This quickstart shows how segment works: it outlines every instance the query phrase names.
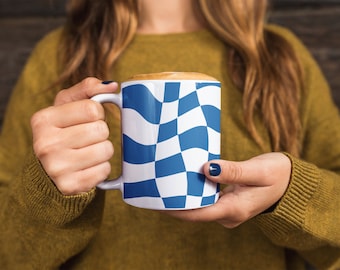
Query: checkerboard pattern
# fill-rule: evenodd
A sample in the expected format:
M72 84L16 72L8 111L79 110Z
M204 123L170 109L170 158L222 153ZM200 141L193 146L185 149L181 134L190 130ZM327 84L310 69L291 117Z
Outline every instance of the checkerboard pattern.
M190 209L202 207L215 203L218 198L219 186L206 180L201 170L202 165L207 161L213 159L219 159L220 151L220 86L219 82L171 81L157 81L152 83L132 84L123 85L122 109L123 119L123 175L124 179L123 190L123 198L128 203L139 207L155 209ZM163 85L155 87L155 83Z

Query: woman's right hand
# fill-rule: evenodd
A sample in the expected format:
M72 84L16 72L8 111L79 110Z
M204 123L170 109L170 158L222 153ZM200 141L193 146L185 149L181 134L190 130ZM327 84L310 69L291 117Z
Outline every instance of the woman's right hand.
M107 125L104 120L105 118L104 110L101 104L91 100L89 98L100 93L108 93L115 92L118 88L116 83L103 84L100 80L93 78L88 78L70 88L60 91L55 98L54 106L43 109L34 114L31 119L31 124L33 135L33 146L35 154L40 161L46 172L63 195L74 195L90 191L95 186L107 178L111 170L109 160L113 155L114 151L112 143L108 140L109 130Z

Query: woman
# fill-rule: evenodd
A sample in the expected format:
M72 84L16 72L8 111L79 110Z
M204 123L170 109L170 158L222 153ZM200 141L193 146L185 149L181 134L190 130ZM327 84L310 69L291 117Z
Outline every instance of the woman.
M174 269L304 269L305 261L321 269L336 269L340 267L340 197L340 120L338 111L331 99L327 84L315 62L302 44L288 31L277 26L265 25L267 0L200 1L188 0L108 0L102 1L74 0L69 3L67 25L50 34L37 45L18 82L8 107L0 141L1 183L1 268L48 269ZM222 82L222 127L221 159L204 165L204 171L208 179L226 185L217 203L210 207L189 211L174 211L169 214L134 208L123 203L118 192L105 192L95 188L98 183L120 174L120 155L119 116L116 108L111 106L105 114L103 107L89 99L92 95L117 91L117 83L135 74L162 71L193 71L207 73Z

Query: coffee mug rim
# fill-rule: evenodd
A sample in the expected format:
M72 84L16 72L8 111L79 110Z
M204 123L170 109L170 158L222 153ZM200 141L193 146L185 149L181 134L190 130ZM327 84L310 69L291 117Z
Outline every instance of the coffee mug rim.
M191 80L204 81L218 81L217 79L209 75L203 73L197 72L161 72L157 73L147 73L134 75L130 77L126 80L123 82L144 81L155 81L159 80L166 81L172 81L176 80L181 81L188 80L193 81Z

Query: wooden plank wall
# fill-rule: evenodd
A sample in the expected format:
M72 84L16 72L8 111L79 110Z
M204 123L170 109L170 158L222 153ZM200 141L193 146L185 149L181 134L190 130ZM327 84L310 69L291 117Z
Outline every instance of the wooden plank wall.
M62 24L64 20L64 6L67 0L0 0L0 75L0 118L0 127L1 125L6 103L15 82L23 66L35 43L46 33L50 30ZM270 21L286 26L295 32L305 43L309 48L319 63L331 85L335 102L340 106L340 64L340 0L270 0L272 5L273 10L270 14Z

